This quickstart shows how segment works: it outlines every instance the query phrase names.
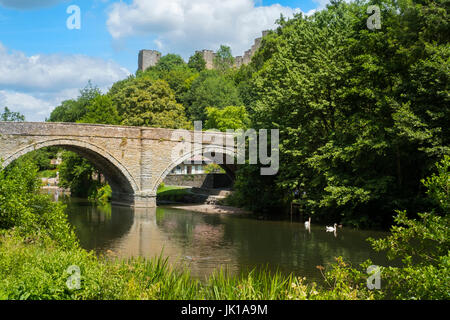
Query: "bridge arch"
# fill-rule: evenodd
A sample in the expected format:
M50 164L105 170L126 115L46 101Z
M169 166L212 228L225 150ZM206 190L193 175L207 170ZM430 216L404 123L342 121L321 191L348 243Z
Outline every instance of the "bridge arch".
M202 155L208 158L208 154L214 153L223 155L224 159L227 155L228 156L233 159L236 156L234 148L229 148L222 146L205 146L202 148L197 149L186 153L182 155L174 161L170 161L162 173L155 182L152 188L155 193L156 193L158 187L172 170L185 161L195 156ZM232 164L228 165L226 163L222 164L219 164L226 172L229 175L234 179L234 172L232 168L231 169Z
M6 167L14 161L26 154L40 149L46 147L56 146L76 153L90 161L105 177L110 185L113 192L113 200L122 200L131 201L133 197L139 190L138 185L126 167L106 150L98 146L88 142L74 139L50 139L28 145L6 157L3 162L3 167Z

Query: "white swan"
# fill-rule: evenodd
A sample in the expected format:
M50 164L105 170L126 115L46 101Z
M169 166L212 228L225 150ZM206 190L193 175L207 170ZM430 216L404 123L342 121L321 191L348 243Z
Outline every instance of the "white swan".
M326 231L329 232L335 232L336 230L337 224L335 223L333 227L327 226L326 227Z
M304 223L305 227L305 229L310 229L311 223L311 217L309 217L309 220Z

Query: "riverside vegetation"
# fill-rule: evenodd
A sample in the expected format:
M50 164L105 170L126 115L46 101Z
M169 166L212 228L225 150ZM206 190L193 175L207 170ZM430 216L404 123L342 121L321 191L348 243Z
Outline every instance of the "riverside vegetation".
M294 190L299 189L305 211L311 214L313 221L320 223L338 223L357 228L388 228L393 222L392 212L398 209L410 212L431 211L433 207L420 181L431 173L434 163L449 153L450 126L449 73L449 1L384 0L347 2L334 0L325 8L309 16L299 14L290 19L278 19L279 27L265 36L251 63L238 69L232 67L232 55L229 47L221 46L213 70L205 70L205 63L198 54L191 57L187 63L177 54L164 55L156 65L116 83L104 95L92 83L82 90L78 99L65 101L52 112L48 121L132 125L171 128L192 128L192 120L202 120L204 129L280 129L280 169L276 176L261 176L259 167L252 165L242 165L236 174L235 193L229 204L267 215L283 214L289 209ZM77 196L94 197L99 186L92 178L95 167L76 155L65 153L62 157L68 164L60 173L61 182ZM382 29L374 30L367 29L368 5L379 5L381 12Z
M19 160L0 173L0 299L253 299L450 299L449 280L450 273L449 200L449 175L450 157L446 157L437 166L437 173L424 181L430 197L447 214L441 215L435 212L420 215L418 220L407 219L405 212L399 212L391 235L384 239L372 241L375 250L386 250L389 258L401 258L403 265L399 267L381 268L382 289L371 291L367 288L365 269L372 263L368 261L358 267L353 267L340 258L324 275L326 285L320 286L293 275L286 277L263 270L255 270L241 276L228 276L225 270L219 270L204 282L192 279L187 268L181 266L170 266L162 255L153 259L110 260L96 255L81 248L69 224L62 204L52 202L48 196L39 194L39 183L37 177L37 168L31 161ZM80 289L70 290L66 284L70 275L66 270L73 265L79 266L81 273Z
M42 149L0 172L0 297L7 299L118 299L122 298L169 299L229 299L449 299L449 228L449 142L450 137L448 0L385 0L344 2L333 0L326 8L310 16L296 15L291 19L279 18L279 27L263 38L261 46L249 65L233 69L230 48L220 47L215 70L206 70L202 58L195 54L186 64L179 55L169 54L161 58L157 65L117 83L104 95L90 82L77 99L65 101L51 113L49 121L133 125L172 128L191 128L192 120L203 120L205 129L247 128L280 130L280 170L276 176L260 176L258 165L242 165L236 174L235 191L228 204L267 214L283 213L293 198L293 190L298 189L303 196L302 204L315 222L337 222L357 228L391 228L391 236L372 242L373 248L401 261L403 266L382 268L382 290L368 291L366 284L368 262L355 268L340 258L330 270L325 270L326 286L317 286L299 278L254 271L241 277L229 277L222 270L205 282L194 281L183 266L169 266L162 257L151 260L110 261L81 249L69 225L62 206L37 193L36 170L54 170L48 165L51 155L61 150ZM71 188L74 195L106 200L111 190L93 179L96 168L76 154L65 152L59 169L62 186ZM382 25L381 30L369 30L366 25L368 4L380 6ZM71 264L81 267L81 290L70 291L64 283L69 276L66 271ZM0 118L4 121L25 121L20 114L7 109Z

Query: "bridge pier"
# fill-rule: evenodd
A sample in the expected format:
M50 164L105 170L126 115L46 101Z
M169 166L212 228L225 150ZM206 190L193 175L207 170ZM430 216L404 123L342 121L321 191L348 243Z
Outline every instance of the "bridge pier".
M133 206L137 208L152 208L156 207L156 193L151 193L141 192L135 195L134 196L134 201Z
M116 205L131 206L138 208L152 208L156 207L156 194L150 193L145 193L141 192L137 194L133 194L115 193L113 192L112 196L111 203Z

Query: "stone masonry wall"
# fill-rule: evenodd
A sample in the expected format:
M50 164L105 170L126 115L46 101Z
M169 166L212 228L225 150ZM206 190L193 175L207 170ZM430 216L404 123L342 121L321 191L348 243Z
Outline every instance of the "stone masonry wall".
M161 53L157 51L153 50L142 50L139 52L138 65L138 70L145 71L148 67L155 66L161 57ZM236 56L234 66L238 68L242 66L250 63L252 58L261 45L262 37L255 39L254 43L251 48L244 53L244 56ZM216 55L212 50L206 50L195 51L201 54L206 63L206 69L210 70L214 68L214 59ZM262 32L262 36L265 36L270 32L267 30Z
M138 58L138 70L144 71L148 68L156 65L160 59L161 57L161 53L157 51L153 50L140 50Z
M193 156L194 133L186 131L188 138L180 137L174 134L175 130L155 128L63 123L52 123L0 122L0 158L4 161L2 166L6 166L21 156L44 147L53 146L59 146L78 153L97 165L110 183L117 198L133 198L136 206L154 206L156 202L156 191L158 186L172 169L181 162ZM226 134L220 133L202 133L202 141L204 150L213 150L222 154L233 152L214 142L225 140ZM184 147L191 146L191 152L180 152L179 158L175 159L172 153L180 145ZM225 137L216 140L217 136Z

